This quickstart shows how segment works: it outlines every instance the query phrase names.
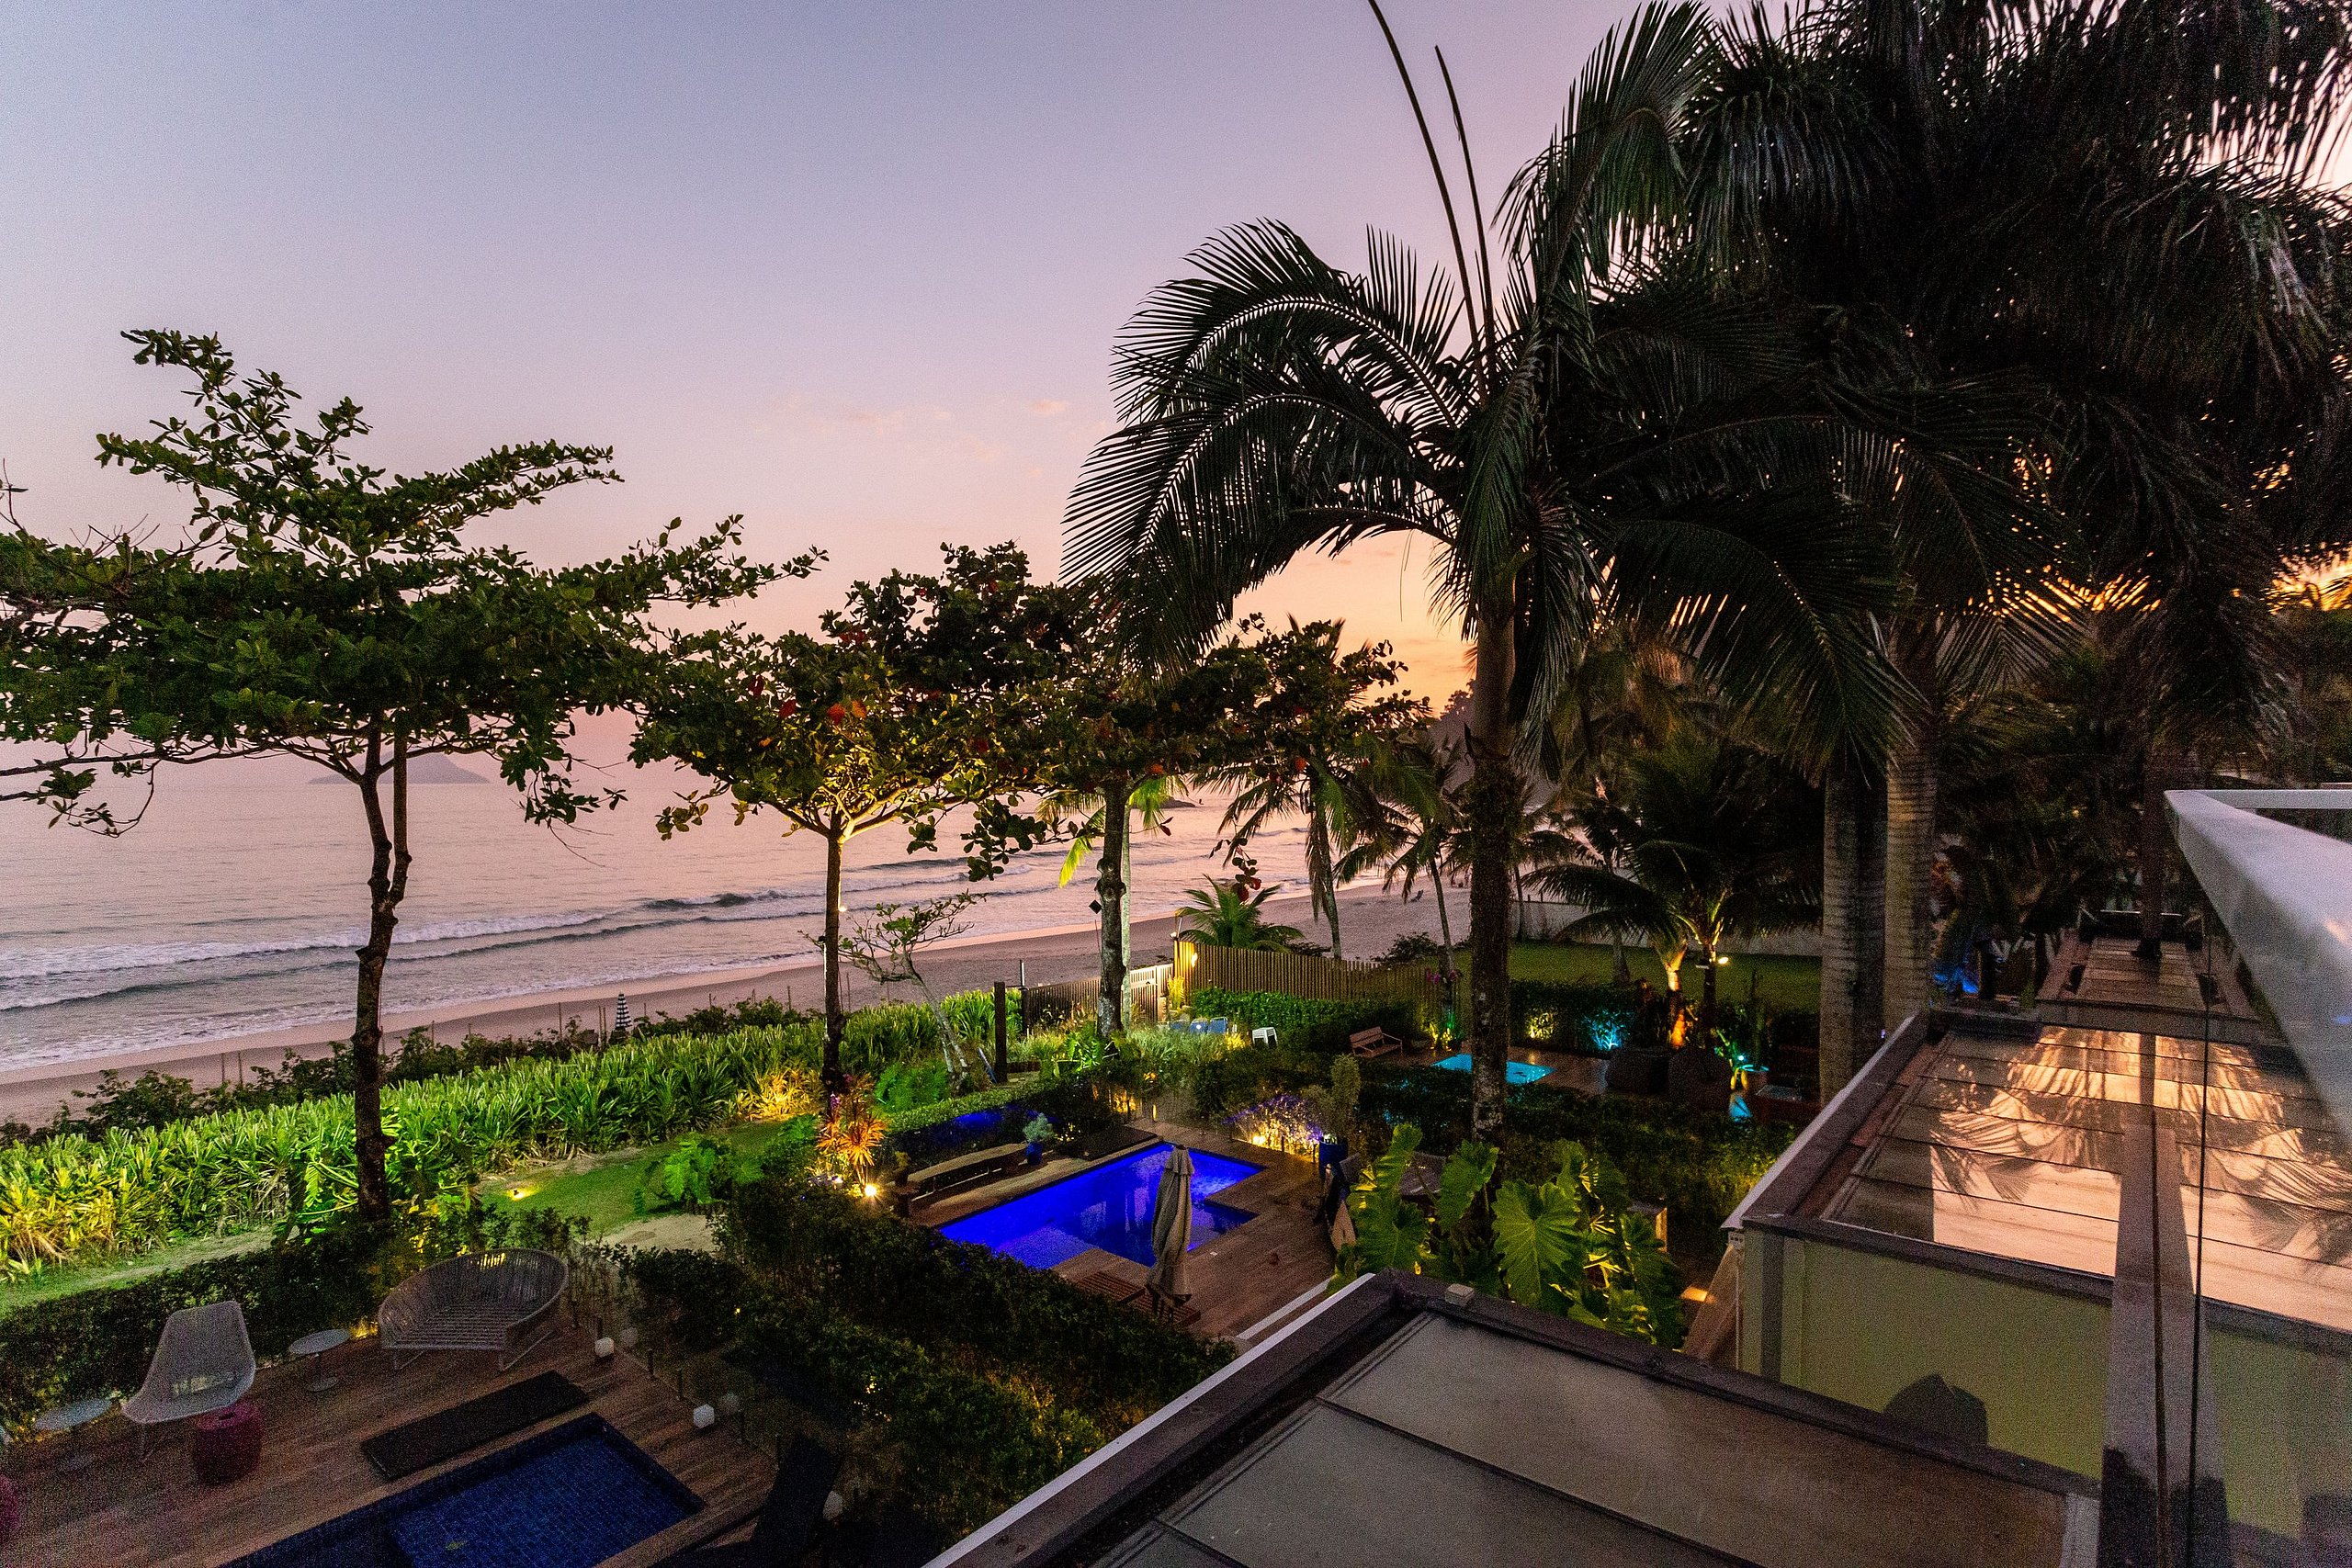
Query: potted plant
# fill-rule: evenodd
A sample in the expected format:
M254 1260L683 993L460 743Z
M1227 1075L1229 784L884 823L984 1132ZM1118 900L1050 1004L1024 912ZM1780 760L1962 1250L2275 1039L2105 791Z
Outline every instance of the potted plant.
M1055 1137L1056 1127L1047 1116L1041 1112L1032 1118L1023 1128L1024 1137L1027 1141L1026 1153L1027 1163L1035 1168L1042 1162L1045 1145Z

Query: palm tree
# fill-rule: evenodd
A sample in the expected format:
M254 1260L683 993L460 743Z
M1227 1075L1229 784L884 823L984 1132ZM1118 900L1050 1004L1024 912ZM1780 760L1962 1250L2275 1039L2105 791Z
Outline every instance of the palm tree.
M1112 823L1103 791L1066 790L1050 795L1043 804L1047 819L1072 824L1070 846L1059 869L1057 886L1067 886L1098 848L1104 857L1117 853L1116 881L1123 892L1133 887L1132 844L1135 831L1172 831L1166 824L1167 810L1179 804L1180 780L1164 773L1140 775L1121 794L1120 821ZM1094 902L1099 924L1106 928L1115 919L1115 931L1101 930L1100 951L1118 954L1118 1027L1125 1028L1132 1003L1124 979L1132 959L1132 900L1121 896L1107 908L1100 896Z
M1819 916L1820 849L1815 799L1793 773L1758 750L1689 727L1660 746L1626 759L1614 785L1567 815L1569 850L1528 874L1531 883L1586 909L1568 931L1643 941L1658 955L1671 992L1680 993L1684 957L1695 951L1703 970L1698 1017L1701 1040L1713 1041L1718 965L1729 942L1809 923Z
M1359 776L1363 798L1356 816L1356 844L1339 861L1338 874L1344 881L1379 867L1384 873L1384 887L1398 888L1403 897L1411 898L1416 881L1425 874L1430 882L1440 925L1440 971L1449 1028L1457 990L1453 930L1446 892L1449 852L1462 826L1454 792L1465 770L1461 743L1432 729L1381 747L1365 763Z
M1500 1127L1507 1046L1513 828L1522 811L1532 716L1544 714L1589 626L1614 614L1679 627L1737 701L1771 696L1809 716L1883 713L1892 694L1860 636L1880 579L1870 544L1846 526L1821 462L1826 422L1786 384L1800 366L1770 317L1665 243L1684 211L1677 142L1715 58L1705 13L1689 4L1645 6L1584 67L1560 130L1510 186L1503 245L1492 243L1471 171L1468 243L1402 54L1396 54L1453 235L1452 276L1430 276L1402 245L1375 234L1362 274L1333 267L1288 228L1268 222L1225 231L1194 254L1195 274L1156 289L1129 327L1113 373L1124 424L1091 454L1068 511L1066 567L1114 577L1146 635L1173 649L1200 644L1228 614L1235 596L1301 556L1389 533L1416 533L1435 545L1437 604L1475 643L1464 811L1470 835L1470 1030L1475 1135L1492 1138Z
M2343 394L2320 370L2335 334L2312 330L2329 288L2330 215L2303 185L2343 95L2346 21L2341 9L2279 0L2223 8L2165 0L1991 8L1947 0L1815 0L1775 25L1761 12L1727 31L1727 62L1691 150L1712 244L1794 299L1826 310L1860 350L1917 380L2008 385L2037 408L2022 458L2039 497L2073 527L1941 534L1889 523L1905 585L1885 647L1917 696L1890 756L1857 748L1847 771L1866 776L1883 761L1887 784L1884 1016L1891 1022L1924 1003L1928 983L1927 875L1938 842L1936 750L1946 715L1984 688L1985 633L2033 628L2016 614L2063 545L2087 534L2093 571L2109 592L2164 598L2163 544L2202 541L2208 558L2233 525L2226 500L2250 493L2245 482L2216 486L2200 449L2241 411L2293 409L2304 433L2327 426ZM2292 440L2263 442L2239 476L2284 472ZM1832 790L1828 844L1853 841L1850 787ZM1850 931L1825 931L1830 959L1845 964ZM1829 1086L1832 998L1824 995L1826 1088ZM1831 911L1848 904L1833 867Z
M1213 881L1187 894L1187 907L1179 911L1179 926L1212 946L1245 950L1286 951L1304 935L1297 928L1272 922L1263 915L1263 907L1274 889L1260 884L1245 855L1238 860L1232 883Z

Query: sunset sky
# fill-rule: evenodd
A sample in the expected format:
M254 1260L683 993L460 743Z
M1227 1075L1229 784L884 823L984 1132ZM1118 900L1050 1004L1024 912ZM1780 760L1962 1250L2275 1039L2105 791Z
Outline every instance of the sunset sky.
M1356 0L597 7L360 6L249 1L209 6L10 6L0 43L0 276L9 371L0 381L0 444L25 521L51 533L172 519L172 492L93 464L93 432L133 428L175 408L173 378L131 366L119 331L147 324L220 333L246 366L277 368L313 400L351 394L376 422L371 458L400 469L454 464L502 442L547 436L615 446L626 486L561 498L496 530L543 559L610 550L668 519L746 514L755 547L779 556L818 542L833 553L825 576L761 602L755 623L804 621L855 575L933 560L936 541L1017 538L1048 569L1057 566L1060 508L1089 444L1107 427L1109 345L1139 299L1220 225L1277 216L1352 265L1369 224L1402 231L1436 258L1440 217L1416 133L1371 14ZM1392 17L1432 94L1431 44L1448 49L1490 198L1555 121L1580 62L1621 6L1587 0L1396 3ZM1460 683L1460 649L1425 613L1425 552L1391 546L1295 570L1251 605L1277 615L1344 615L1354 634L1395 639L1433 698Z

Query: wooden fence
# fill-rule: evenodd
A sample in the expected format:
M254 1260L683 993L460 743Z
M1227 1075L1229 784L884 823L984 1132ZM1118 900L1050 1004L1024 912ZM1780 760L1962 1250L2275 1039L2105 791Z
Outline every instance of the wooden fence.
M1415 1003L1434 1000L1442 991L1423 964L1383 967L1282 951L1236 950L1180 939L1173 962L1178 1003L1199 989L1214 987L1238 992L1273 991L1317 1000L1402 1000Z

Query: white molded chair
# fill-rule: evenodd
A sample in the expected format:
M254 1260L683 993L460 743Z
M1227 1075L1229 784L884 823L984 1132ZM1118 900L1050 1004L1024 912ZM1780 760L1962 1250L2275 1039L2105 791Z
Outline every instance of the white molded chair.
M124 1416L140 1427L140 1452L143 1456L148 1427L207 1414L232 1405L249 1391L255 1375L255 1362L241 1305L233 1300L174 1312L166 1321L141 1388L121 1406Z

